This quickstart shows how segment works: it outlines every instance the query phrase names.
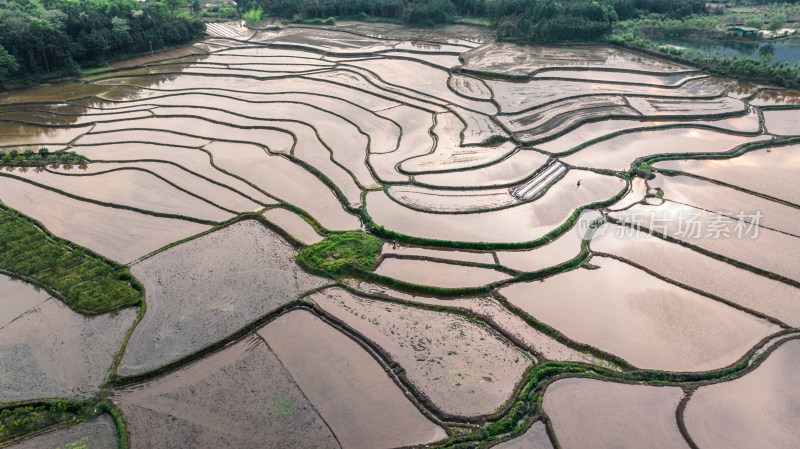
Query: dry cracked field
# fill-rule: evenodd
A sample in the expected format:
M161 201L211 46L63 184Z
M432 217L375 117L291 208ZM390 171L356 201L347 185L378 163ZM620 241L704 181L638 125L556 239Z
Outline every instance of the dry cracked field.
M480 30L458 25L421 31L388 24L342 23L334 27L297 26L257 31L215 23L212 37L194 46L201 54L105 72L77 82L2 94L0 104L0 447L241 448L800 448L800 175L800 106L795 93L715 77L655 56L606 46L529 47L495 43Z

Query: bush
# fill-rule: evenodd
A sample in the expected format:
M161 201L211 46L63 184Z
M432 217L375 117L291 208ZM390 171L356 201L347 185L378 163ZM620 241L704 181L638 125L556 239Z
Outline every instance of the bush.
M261 23L262 17L263 12L261 8L256 9L251 9L243 14L243 18L245 21L246 25L252 27L256 26Z
M360 232L343 232L329 235L323 240L300 251L297 256L297 261L303 268L312 273L333 278L361 271L374 271L383 243L382 239Z
M761 29L763 26L763 20L758 17L752 16L745 20L744 25L748 27L756 28Z
M235 8L227 7L221 7L218 12L222 18L229 19L234 19L238 18L238 12Z
M770 19L768 29L773 32L776 32L781 29L785 25L787 18L786 14L782 13L775 13Z

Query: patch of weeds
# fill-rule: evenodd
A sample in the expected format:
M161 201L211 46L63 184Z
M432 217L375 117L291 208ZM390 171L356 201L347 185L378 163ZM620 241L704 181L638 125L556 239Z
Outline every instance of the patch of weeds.
M0 447L5 442L20 437L29 433L55 425L63 422L91 417L94 407L81 402L69 402L62 399L48 403L39 403L5 408L0 411Z
M299 265L311 273L332 278L343 275L354 274L365 271L371 271L375 269L380 251L383 245L383 240L362 232L342 232L328 235L325 239L300 251L297 256L297 261Z
M281 418L286 418L290 417L294 415L296 411L294 398L287 396L280 396L282 397L270 398L266 399L266 404L276 409L278 414Z

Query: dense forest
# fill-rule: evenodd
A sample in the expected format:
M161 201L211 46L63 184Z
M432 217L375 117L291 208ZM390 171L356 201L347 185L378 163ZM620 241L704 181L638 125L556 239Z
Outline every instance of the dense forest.
M610 35L613 22L653 14L659 14L669 18L681 18L692 14L706 12L705 0L576 0L568 1L546 0L310 0L243 0L238 3L241 10L260 8L272 15L290 18L297 17L305 18L339 16L370 16L403 20L416 25L431 25L450 22L457 17L472 17L487 18L498 26L498 37L502 39L537 42L596 39Z
M0 0L0 82L6 78L19 79L73 74L81 67L89 67L102 64L107 60L149 51L161 48L186 42L203 35L206 25L180 10L185 4L185 0L162 0L143 3L133 0Z

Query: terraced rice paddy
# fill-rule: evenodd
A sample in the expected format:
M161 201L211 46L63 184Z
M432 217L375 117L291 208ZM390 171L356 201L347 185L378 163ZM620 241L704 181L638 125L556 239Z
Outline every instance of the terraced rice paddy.
M288 26L275 30L251 30L238 24L213 24L193 55L93 75L78 82L0 94L0 207L13 209L38 239L0 237L0 444L15 447L127 447L436 448L799 447L798 388L794 380L800 358L800 125L799 94L712 77L691 67L608 46L525 46L495 42L485 29L458 25L416 30L393 24L343 22L331 27ZM61 301L80 291L57 291L46 280L50 268L129 288L129 308L96 305L97 316L82 316ZM28 405L56 407L59 399L85 404L92 413L70 422L22 429L37 436L13 441L5 437L5 419ZM34 246L43 236L70 258ZM74 161L46 159L59 150L76 153ZM77 265L87 253L96 262L92 271ZM36 264L36 279L24 276Z

